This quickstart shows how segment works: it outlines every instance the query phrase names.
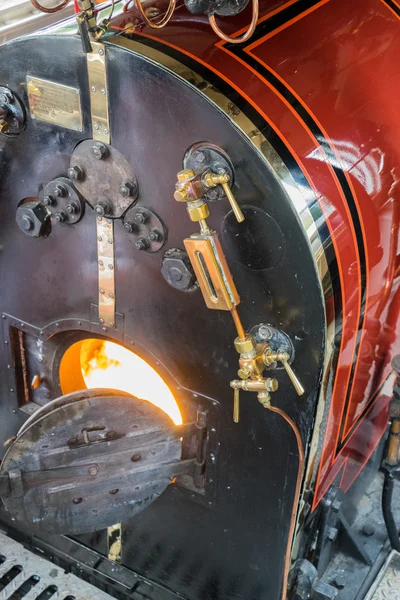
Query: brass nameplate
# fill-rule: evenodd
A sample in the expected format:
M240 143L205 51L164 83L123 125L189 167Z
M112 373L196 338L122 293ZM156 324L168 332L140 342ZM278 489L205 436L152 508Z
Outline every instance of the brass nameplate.
M27 88L30 108L31 118L34 119L47 122L62 127L77 131L83 131L80 89L71 87L38 78L27 76Z

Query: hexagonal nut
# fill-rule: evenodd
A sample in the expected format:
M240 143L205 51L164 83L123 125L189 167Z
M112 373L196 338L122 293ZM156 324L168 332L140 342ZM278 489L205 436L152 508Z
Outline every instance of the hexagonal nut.
M95 142L92 147L92 152L94 156L97 160L101 160L105 158L109 155L109 150L107 146L104 143L100 142Z
M135 198L137 195L138 191L137 186L135 182L131 180L125 180L121 185L119 189L121 195L126 198L130 197Z
M179 249L174 249L166 252L162 260L161 272L165 280L174 288L181 291L191 291L196 288L196 278L187 253Z
M78 165L73 165L75 166L71 166L68 170L68 177L73 181L83 180L84 173L83 169Z
M38 237L47 236L50 232L51 225L50 222L50 214L44 205L38 201L30 201L18 206L16 214L16 223L24 234L33 237Z

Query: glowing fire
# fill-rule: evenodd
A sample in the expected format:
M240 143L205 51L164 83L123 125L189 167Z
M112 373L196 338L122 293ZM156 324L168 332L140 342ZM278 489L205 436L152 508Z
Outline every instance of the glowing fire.
M134 353L119 345L108 341L87 340L81 344L81 366L83 378L87 388L112 388L127 392L138 398L149 401L167 413L176 425L181 424L182 420L179 408L170 390L159 374L147 363Z

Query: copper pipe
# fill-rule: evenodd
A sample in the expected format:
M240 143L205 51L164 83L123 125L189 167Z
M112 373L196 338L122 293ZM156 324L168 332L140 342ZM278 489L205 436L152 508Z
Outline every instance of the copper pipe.
M236 44L242 43L248 40L253 34L255 30L257 23L259 15L259 0L252 0L252 16L250 25L248 29L242 36L235 38L230 37L225 34L221 31L216 23L215 15L213 14L209 16L209 22L213 30L220 38L229 43Z
M299 463L298 474L296 483L295 494L292 511L290 527L286 550L281 600L285 600L287 596L287 587L293 538L297 515L298 503L300 497L305 458L303 444L299 429L292 419L282 410L271 405L266 408L278 414L285 419L292 429L297 441L299 456Z
M237 331L238 335L241 340L243 340L246 338L246 334L244 329L240 318L237 311L236 306L234 306L230 311L234 321Z
M51 13L56 13L61 10L65 8L69 4L70 0L63 0L58 6L51 8L44 7L37 1L39 0L30 0L31 4L38 10L44 13L53 14Z
M148 26L152 28L159 29L163 28L170 20L174 12L176 5L176 0L170 0L169 6L167 11L162 19L157 23L150 20L146 15L140 0L136 0L136 5L142 17Z

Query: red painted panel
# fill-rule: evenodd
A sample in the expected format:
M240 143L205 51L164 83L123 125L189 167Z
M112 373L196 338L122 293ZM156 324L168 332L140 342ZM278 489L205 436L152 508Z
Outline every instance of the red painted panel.
M382 436L387 420L386 408L391 380L385 389L376 392L387 375L391 356L400 351L398 271L398 229L400 210L399 164L400 114L400 84L398 76L398 57L400 53L400 19L383 0L355 0L345 3L323 0L314 3L301 0L270 2L266 0L261 3L261 14L255 37L240 51L217 40L204 17L191 16L181 9L166 28L157 33L145 27L140 35L156 37L169 47L184 53L211 70L240 93L265 119L288 148L304 173L322 208L331 236L338 262L343 307L341 344L314 501L314 507L342 468L341 485L347 490ZM246 29L249 18L248 10L234 19L225 19L220 25L226 33L238 35ZM116 29L137 22L135 12L131 10L115 22ZM362 246L365 250L365 273L362 268ZM353 215L359 215L358 231Z

